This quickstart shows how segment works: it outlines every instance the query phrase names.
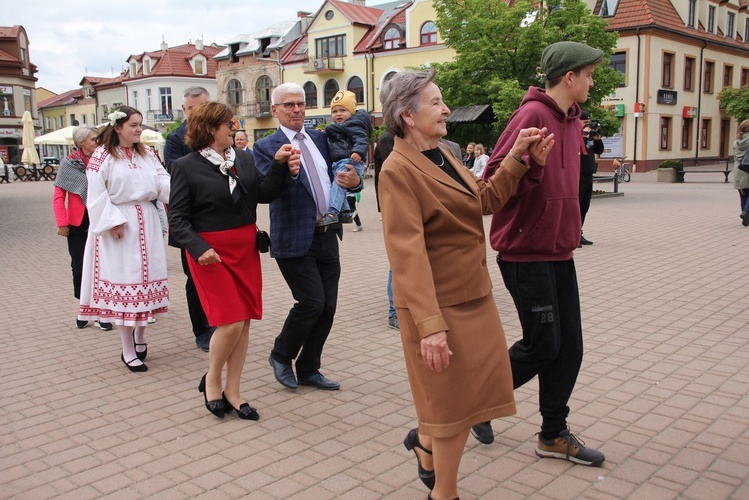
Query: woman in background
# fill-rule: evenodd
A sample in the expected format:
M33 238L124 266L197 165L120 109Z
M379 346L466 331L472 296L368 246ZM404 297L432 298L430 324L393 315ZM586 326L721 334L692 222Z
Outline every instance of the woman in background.
M749 120L744 120L739 124L736 139L733 144L734 158L734 187L739 191L741 207L741 217L743 226L749 226L749 173L742 170L738 167L749 150Z
M99 130L91 126L78 126L73 131L72 136L74 144L77 149L61 161L55 181L53 200L53 207L57 228L57 234L67 239L68 248L71 259L71 266L73 278L74 298L80 299L81 284L84 252L89 228L89 217L86 208L87 188L86 167L91 156L96 148L95 140ZM105 331L113 330L111 323L95 321L95 324ZM88 321L76 319L76 326L83 329L88 325Z
M149 319L167 312L169 302L166 255L158 212L151 200L168 201L169 191L169 176L150 148L146 148L140 141L142 118L140 111L128 106L122 106L108 116L109 122L96 138L98 147L92 155L87 168L88 189L87 206L90 219L90 230L85 249L81 295L78 320L102 320L114 323L120 334L122 346L121 361L133 372L147 372L147 366L143 362L148 354L145 334Z

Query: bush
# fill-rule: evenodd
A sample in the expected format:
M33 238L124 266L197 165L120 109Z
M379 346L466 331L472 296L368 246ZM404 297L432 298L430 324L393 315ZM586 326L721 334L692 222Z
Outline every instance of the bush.
M683 170L683 166L682 161L678 160L666 160L662 162L658 165L658 169L665 168L672 168L680 171Z

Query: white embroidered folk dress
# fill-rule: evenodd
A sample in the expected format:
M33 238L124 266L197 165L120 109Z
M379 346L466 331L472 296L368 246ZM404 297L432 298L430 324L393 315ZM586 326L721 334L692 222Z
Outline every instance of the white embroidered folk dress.
M166 254L158 212L151 200L168 202L170 187L170 176L149 148L143 158L133 151L132 160L127 157L124 150L118 149L121 159L111 155L101 146L93 153L87 168L88 192L87 207L90 220L90 227L84 255L83 270L78 319L86 321L99 320L125 326L146 326L150 318L167 312L169 302ZM115 240L109 230L123 223L123 237Z

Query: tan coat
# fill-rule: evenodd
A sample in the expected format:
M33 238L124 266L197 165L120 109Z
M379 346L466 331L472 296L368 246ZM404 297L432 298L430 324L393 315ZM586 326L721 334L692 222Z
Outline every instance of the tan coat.
M476 178L445 149L441 151L470 189L463 187L403 139L396 138L393 151L385 162L380 175L379 189L386 249L393 273L394 304L398 313L405 358L421 432L438 437L449 437L474 424L515 413L510 366L504 334L491 293L492 285L487 268L485 235L482 215L494 213L503 206L528 168L508 156L492 178L485 182ZM449 368L438 374L429 369L420 354L420 339L443 330L448 331L448 343L452 352Z

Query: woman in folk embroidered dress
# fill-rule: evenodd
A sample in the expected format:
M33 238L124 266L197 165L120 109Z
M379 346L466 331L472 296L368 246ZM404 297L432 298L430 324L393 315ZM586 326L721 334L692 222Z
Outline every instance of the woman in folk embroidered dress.
M299 153L293 154L291 144L278 151L265 177L256 170L252 152L233 149L233 114L227 106L216 102L207 102L199 105L191 112L185 142L194 152L175 161L172 165L172 187L168 213L171 235L188 253L188 265L209 323L218 326L210 339L209 370L199 383L199 391L203 393L206 408L220 419L233 409L241 419L258 420L260 415L240 395L240 381L248 347L250 320L262 317L262 276L256 240L257 231L255 223L257 204L270 202L281 193L288 171L297 176L299 171ZM226 385L222 385L222 373L226 365Z
M98 147L90 159L87 169L88 188L87 205L90 221L90 229L85 251L81 297L78 319L112 322L118 328L122 343L121 361L132 371L146 371L147 367L143 362L147 354L145 331L149 320L158 314L166 313L169 305L166 256L158 213L151 200L168 201L170 185L169 176L152 151L140 143L142 116L139 111L128 106L123 106L109 116L110 122L97 137Z
M86 169L89 159L97 146L95 141L98 131L94 126L79 126L74 129L72 135L76 150L61 161L55 183L53 205L57 228L57 234L67 239L68 248L71 259L71 265L75 298L80 299L81 284L84 253L89 227L89 217L86 209L87 187ZM99 322L99 326L102 330L109 331L112 327L111 323ZM77 328L85 328L89 322L76 319Z

